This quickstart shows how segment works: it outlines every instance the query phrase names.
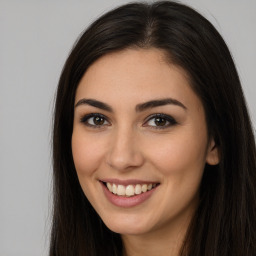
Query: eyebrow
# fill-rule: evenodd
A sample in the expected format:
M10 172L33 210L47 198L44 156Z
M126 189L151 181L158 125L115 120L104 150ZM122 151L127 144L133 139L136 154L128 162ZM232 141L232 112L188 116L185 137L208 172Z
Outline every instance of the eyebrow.
M169 105L175 105L181 107L186 110L187 109L184 104L183 104L179 101L175 99L171 98L165 98L167 99L162 99L149 101L141 104L139 104L136 106L136 110L137 112L141 112L148 109L160 106Z
M82 99L78 101L75 105L75 107L77 107L81 105L89 105L100 109L105 110L109 112L113 112L113 109L107 104L97 100L91 99Z
M156 107L167 105L175 105L181 107L186 110L187 110L186 106L179 101L175 99L171 98L164 98L166 99L161 99L153 100L143 103L136 105L136 109L135 107L136 112L140 112ZM88 105L104 110L109 112L113 112L113 111L112 107L107 104L97 100L93 99L87 99L83 98L76 103L75 106L76 107L83 105Z

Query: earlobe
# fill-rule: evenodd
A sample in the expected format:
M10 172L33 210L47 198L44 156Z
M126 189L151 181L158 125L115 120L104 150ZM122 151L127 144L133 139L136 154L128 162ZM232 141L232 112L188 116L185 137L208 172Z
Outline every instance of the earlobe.
M219 164L220 160L220 155L219 148L216 144L214 140L215 139L211 139L210 144L209 142L208 150L206 158L206 163L210 165L215 165Z

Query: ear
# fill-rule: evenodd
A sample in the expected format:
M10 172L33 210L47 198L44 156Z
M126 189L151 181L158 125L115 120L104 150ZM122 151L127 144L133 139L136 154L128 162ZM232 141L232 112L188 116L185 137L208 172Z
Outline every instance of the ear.
M215 142L213 138L209 141L209 143L207 153L206 159L206 163L210 165L215 165L219 164L220 160L220 154L219 149Z

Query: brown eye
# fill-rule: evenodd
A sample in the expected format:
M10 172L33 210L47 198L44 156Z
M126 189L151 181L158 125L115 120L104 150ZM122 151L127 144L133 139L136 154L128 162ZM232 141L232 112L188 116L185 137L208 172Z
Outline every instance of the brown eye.
M144 125L144 126L148 126L152 128L159 129L164 129L173 126L177 124L176 120L172 117L168 115L164 114L156 114L151 116L150 116L147 121Z
M88 126L98 128L103 126L110 125L109 121L107 119L104 115L96 113L91 113L93 114L85 115L85 116L81 118L81 122Z
M93 121L94 125L103 125L105 120L103 117L97 117L99 116L95 117L94 116Z
M158 117L154 119L154 122L156 126L165 126L167 122L167 120L166 119L161 117Z

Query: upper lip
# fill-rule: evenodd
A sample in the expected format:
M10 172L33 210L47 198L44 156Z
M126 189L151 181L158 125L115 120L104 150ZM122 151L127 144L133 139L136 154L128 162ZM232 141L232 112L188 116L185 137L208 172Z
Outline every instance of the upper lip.
M118 184L126 186L128 185L145 184L156 184L160 182L155 181L148 181L136 179L132 179L122 180L114 178L105 178L107 179L102 179L99 181L106 183Z

